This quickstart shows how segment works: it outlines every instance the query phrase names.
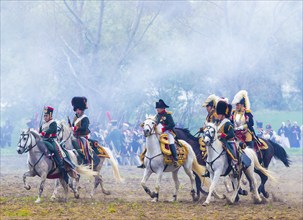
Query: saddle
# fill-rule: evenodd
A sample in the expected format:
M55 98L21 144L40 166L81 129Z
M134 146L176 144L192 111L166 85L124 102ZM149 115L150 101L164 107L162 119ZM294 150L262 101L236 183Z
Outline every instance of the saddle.
M257 153L260 150L264 150L268 149L268 146L265 141L256 137L253 133L248 130L252 135L252 140L254 143L254 149ZM240 131L236 131L235 134L238 140L242 141L244 144L246 141L246 137L244 133Z
M104 148L98 143L98 141L90 139L89 138L89 143L91 147L94 151L98 157L110 158L108 154Z
M172 153L169 146L168 135L166 134L161 134L160 137L160 147L164 157L164 163L167 165L172 165L173 163L173 158ZM186 160L188 155L188 151L187 149L181 142L175 141L175 144L178 157L178 162L181 166L182 165L184 164Z

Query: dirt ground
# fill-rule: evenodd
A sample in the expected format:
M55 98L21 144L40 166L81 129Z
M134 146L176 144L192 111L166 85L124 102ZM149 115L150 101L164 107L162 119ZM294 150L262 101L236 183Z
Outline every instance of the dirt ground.
M190 195L189 180L182 169L179 173L181 185L178 197L178 202L169 202L173 194L173 181L170 174L166 173L162 180L159 201L158 203L152 203L150 198L141 187L140 182L144 171L135 167L119 167L121 175L124 179L124 183L116 183L110 166L103 166L102 171L105 188L111 191L111 195L103 195L99 187L93 199L89 197L93 184L92 179L81 177L80 186L82 187L80 191L80 199L75 199L72 192L69 190L68 202L65 203L59 200L55 201L50 200L54 186L54 180L47 180L43 194L42 202L39 205L34 203L37 197L38 189L40 178L36 177L26 179L33 189L28 191L23 188L22 176L26 170L26 156L11 156L1 157L1 189L0 196L1 220L4 219L293 219L303 219L302 170L302 155L290 157L293 162L291 167L287 168L279 161L270 167L278 181L275 183L268 182L267 188L270 193L270 198L265 201L264 204L254 204L250 194L247 196L241 196L239 202L234 205L227 205L225 200L221 200L213 199L209 207L203 207L202 204L206 198L204 195L199 202L193 203ZM154 190L155 179L155 175L152 175L148 182L148 186ZM225 189L221 180L218 186L218 192L223 193ZM63 196L63 191L61 188L58 193Z

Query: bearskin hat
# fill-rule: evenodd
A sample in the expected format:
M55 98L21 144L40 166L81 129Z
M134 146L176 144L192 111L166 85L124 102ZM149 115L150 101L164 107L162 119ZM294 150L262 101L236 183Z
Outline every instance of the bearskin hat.
M225 115L226 117L230 117L232 109L232 105L227 102L223 100L222 100L218 101L218 102L216 106L216 113L219 114Z
M87 98L85 97L73 97L72 102L71 100L72 107L73 105L73 109L75 112L77 108L78 109L85 111L83 110L87 109Z
M169 108L169 106L165 104L165 102L161 99L160 98L158 102L156 102L156 108L164 108L162 109L166 108Z
M248 94L246 90L240 90L235 96L232 102L232 104L243 104L246 109L250 109L250 102L248 96Z
M215 107L219 99L219 97L213 94L209 96L202 105L202 107L209 107L207 106Z
M47 114L51 116L52 117L54 109L55 108L49 107L51 106L48 106L44 107L44 114Z

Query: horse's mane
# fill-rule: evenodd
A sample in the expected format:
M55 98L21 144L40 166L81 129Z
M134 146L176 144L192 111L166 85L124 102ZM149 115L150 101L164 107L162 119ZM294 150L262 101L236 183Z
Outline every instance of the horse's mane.
M188 137L189 138L193 140L198 140L199 138L192 135L189 130L188 128L175 128L173 129L178 129L183 131Z
M32 129L28 129L28 132L32 134L34 134L32 135L36 138L34 139L39 139L40 141L41 138L38 131L34 129L30 128Z

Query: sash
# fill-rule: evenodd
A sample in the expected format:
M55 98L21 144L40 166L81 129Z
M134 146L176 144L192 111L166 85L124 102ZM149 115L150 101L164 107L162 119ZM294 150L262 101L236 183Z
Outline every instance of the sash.
M84 113L81 117L77 118L77 119L74 123L75 127L83 118L87 117Z

